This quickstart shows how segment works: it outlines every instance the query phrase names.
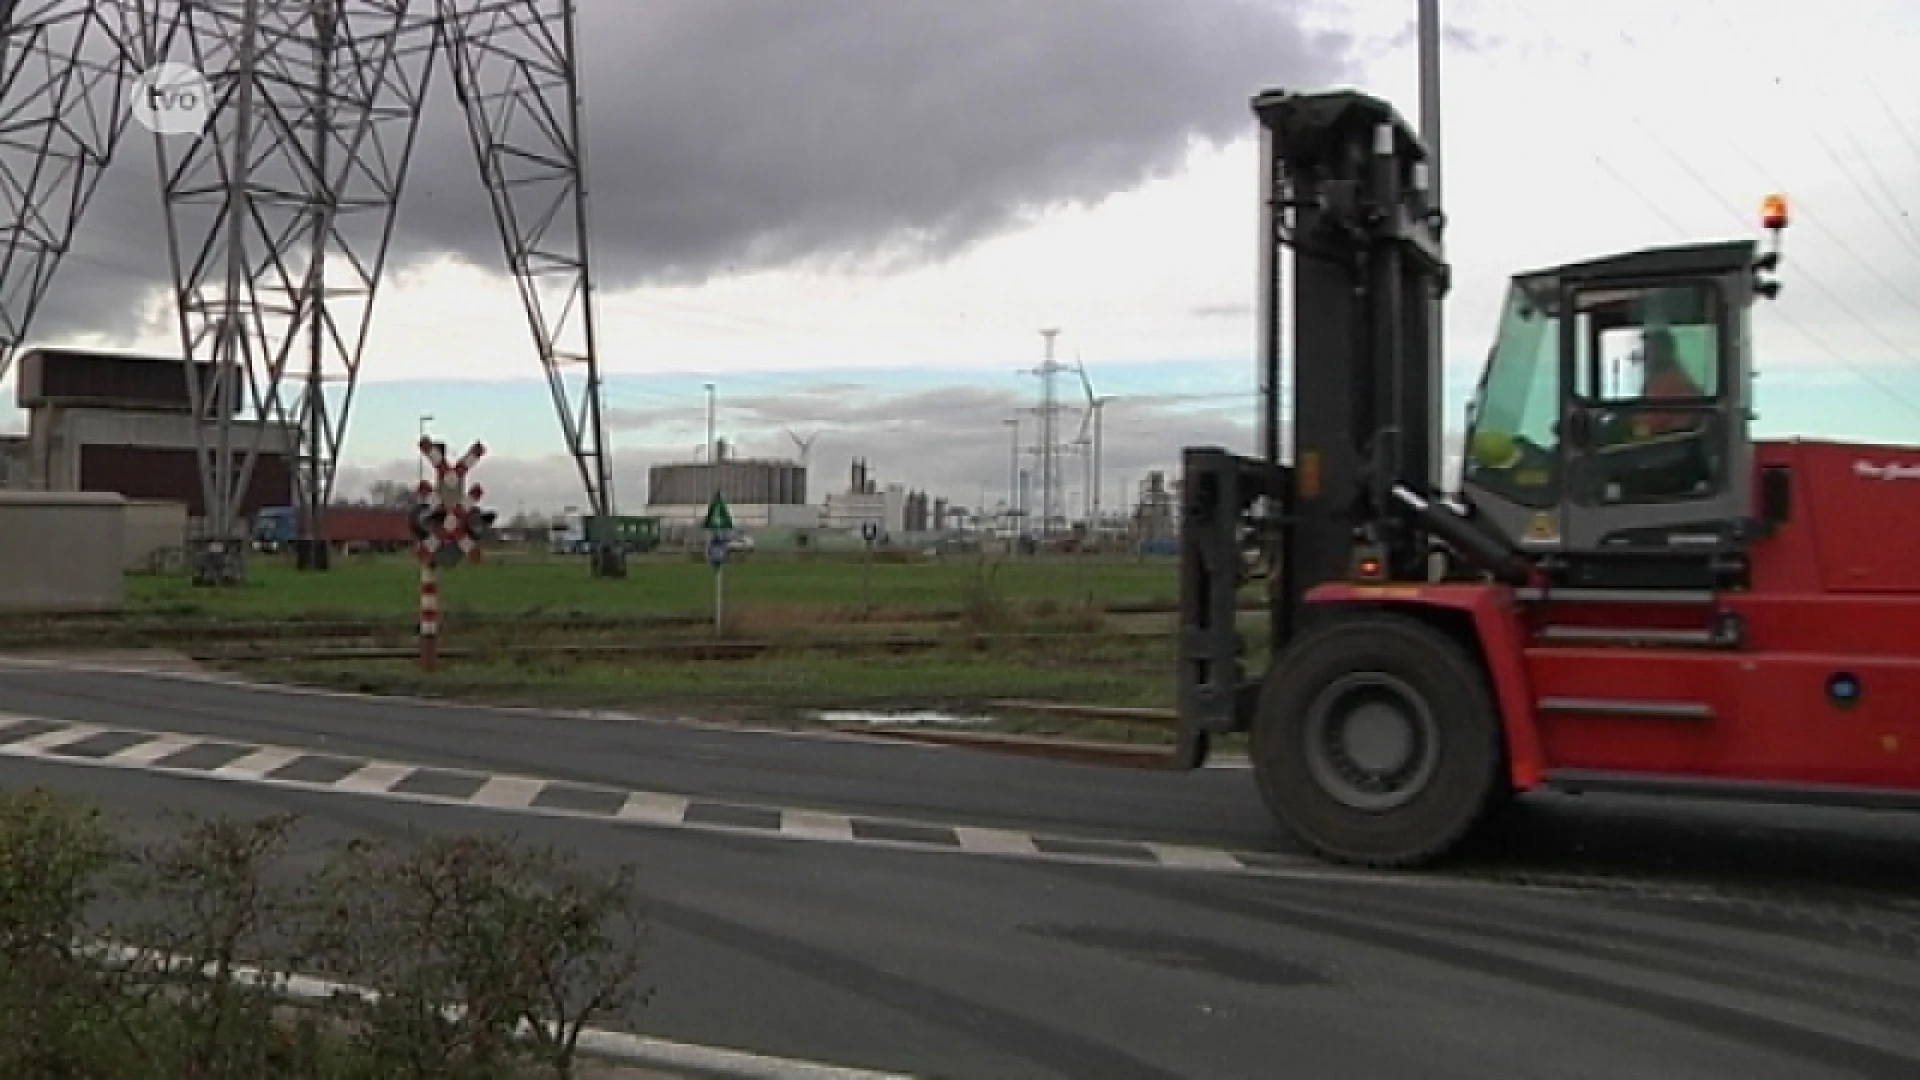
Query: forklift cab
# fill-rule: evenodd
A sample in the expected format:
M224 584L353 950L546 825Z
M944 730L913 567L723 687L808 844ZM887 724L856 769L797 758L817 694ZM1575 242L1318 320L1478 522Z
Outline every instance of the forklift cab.
M1575 585L1709 585L1717 558L1739 550L1750 511L1749 315L1757 287L1757 243L1744 241L1639 251L1520 275L1510 285L1498 332L1470 410L1459 497L1494 530Z

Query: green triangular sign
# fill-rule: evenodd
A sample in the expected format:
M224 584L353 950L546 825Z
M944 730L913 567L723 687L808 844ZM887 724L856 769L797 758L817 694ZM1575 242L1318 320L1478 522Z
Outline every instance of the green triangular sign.
M706 530L729 531L734 528L730 512L721 494L717 490L713 495L708 505L704 522L702 527Z

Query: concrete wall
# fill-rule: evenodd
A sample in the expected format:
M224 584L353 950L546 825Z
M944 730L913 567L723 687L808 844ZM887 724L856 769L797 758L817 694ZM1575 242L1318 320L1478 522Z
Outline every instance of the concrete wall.
M26 436L0 436L0 489L25 489L33 487L31 467L31 446Z
M126 570L142 570L154 565L155 560L171 549L183 549L186 543L188 524L187 505L179 502L129 500L125 506L122 566Z
M119 610L124 602L125 500L119 495L59 492L0 491L0 610L46 612Z

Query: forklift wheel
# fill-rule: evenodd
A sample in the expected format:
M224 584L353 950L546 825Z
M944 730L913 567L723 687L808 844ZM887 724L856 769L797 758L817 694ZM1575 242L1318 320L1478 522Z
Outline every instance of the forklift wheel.
M1375 867L1400 868L1426 864L1446 854L1473 829L1495 802L1501 785L1501 732L1487 684L1473 659L1443 632L1405 616L1371 613L1335 619L1303 634L1284 654L1266 681L1252 734L1252 755L1261 795L1284 827L1324 859Z

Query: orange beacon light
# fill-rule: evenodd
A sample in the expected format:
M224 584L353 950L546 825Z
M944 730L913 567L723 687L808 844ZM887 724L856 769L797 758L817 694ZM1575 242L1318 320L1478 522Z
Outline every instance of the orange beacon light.
M1789 215L1787 202L1784 196L1779 194L1771 194L1763 200L1762 215L1763 225L1770 230L1780 230L1786 228L1789 222Z

